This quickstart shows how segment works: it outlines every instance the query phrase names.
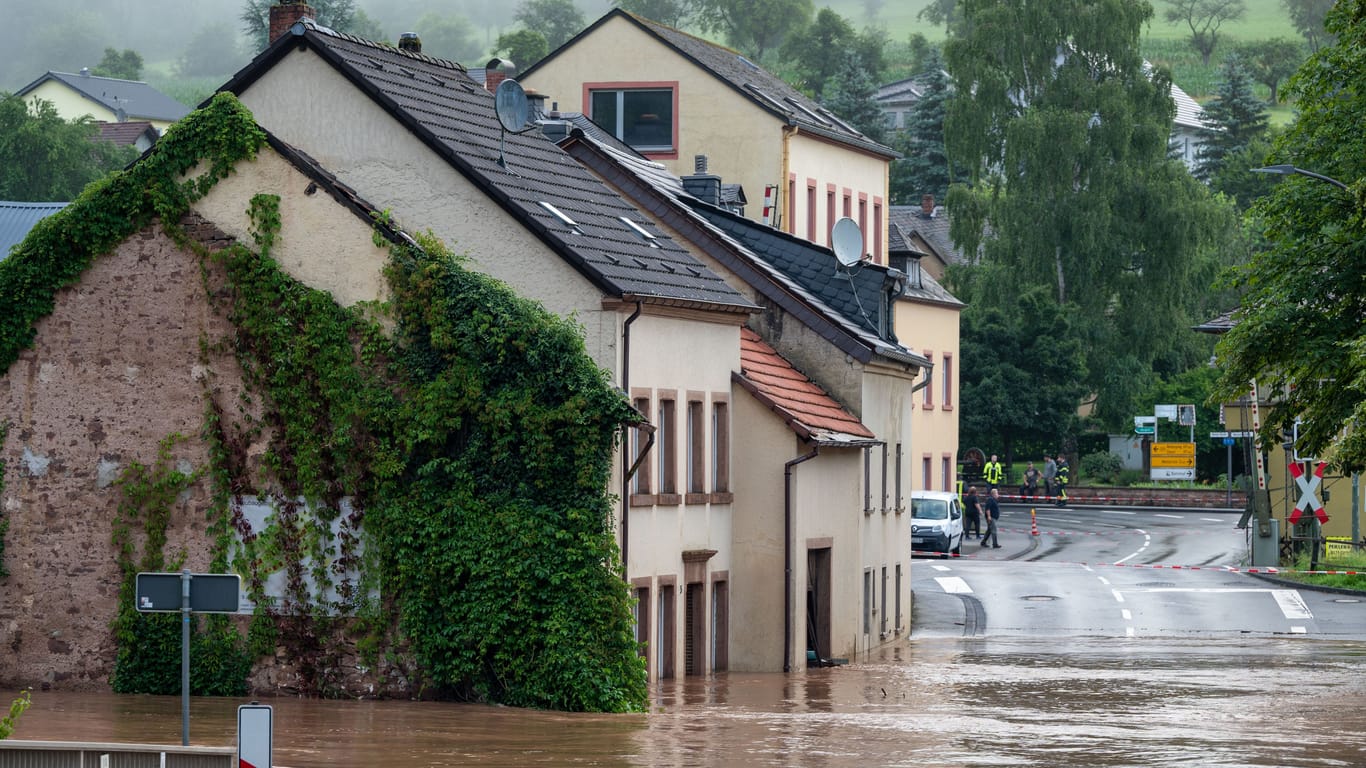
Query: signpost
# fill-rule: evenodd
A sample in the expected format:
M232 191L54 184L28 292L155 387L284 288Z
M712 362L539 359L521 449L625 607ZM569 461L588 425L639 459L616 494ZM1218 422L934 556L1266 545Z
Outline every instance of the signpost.
M140 612L182 612L182 746L189 746L190 638L191 612L212 613L238 613L240 605L240 577L235 574L193 574L187 569L179 573L137 573L135 579L135 607Z
M238 706L238 768L273 768L273 712L272 707L253 702L249 705Z
M1213 431L1209 433L1211 438L1220 439L1226 448L1226 476L1228 485L1226 493L1226 505L1231 505L1231 496L1233 480L1232 463L1232 448L1238 439L1251 439L1255 437L1255 431ZM1238 527L1243 527L1246 521Z
M1195 476L1195 443L1159 443L1155 442L1150 445L1150 475L1153 480L1178 479L1193 480Z

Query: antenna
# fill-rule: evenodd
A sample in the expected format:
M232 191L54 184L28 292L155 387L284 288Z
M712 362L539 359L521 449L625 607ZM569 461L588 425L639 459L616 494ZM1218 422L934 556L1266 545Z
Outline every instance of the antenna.
M519 133L524 130L528 119L528 101L523 87L514 79L505 79L495 88L495 112L503 130L500 133L500 143L498 163L501 167L507 168L504 153L504 140L507 132Z
M861 261L862 257L863 236L857 223L849 217L842 217L833 226L831 232L832 247L839 264L846 268L850 268Z

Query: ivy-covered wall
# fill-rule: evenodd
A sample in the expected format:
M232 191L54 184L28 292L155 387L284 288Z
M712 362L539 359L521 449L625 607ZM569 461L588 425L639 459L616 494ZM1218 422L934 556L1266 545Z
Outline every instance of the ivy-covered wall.
M228 330L203 333L191 375L199 384L197 430L160 434L117 463L117 480L105 488L106 508L119 510L109 528L108 552L89 555L117 563L125 587L111 598L113 682L119 690L158 689L157 674L138 661L162 641L148 617L131 613L126 577L140 568L173 568L207 547L212 568L238 569L259 609L248 630L221 619L199 627L195 661L213 673L194 685L202 692L228 692L247 666L289 666L296 690L323 695L344 693L343 666L399 671L410 693L573 710L628 711L644 707L646 677L632 636L630 596L621 580L607 489L613 445L632 412L584 353L581 330L469 269L434 240L394 246L387 274L392 301L347 307L287 275L270 257L274 242L291 224L280 219L280 190L265 190L250 202L254 241L212 250L178 226L194 201L234 167L245 174L264 137L234 98L222 95L171 130L153 153L129 170L89 190L63 212L44 221L0 272L0 368L7 371L41 331L47 344L58 330L42 325L55 303L78 300L81 276L94 258L154 222L200 264L205 308ZM276 513L262 530L246 525L240 507L245 497L270 500ZM180 550L160 532L179 517L197 532ZM272 606L264 597L265 575L283 572L286 596ZM17 497L21 505L38 503L44 477L27 475ZM74 517L99 511L61 508L48 499L49 508ZM240 376L241 386L218 386L220 376ZM183 453L203 455L202 463L184 466ZM22 451L12 436L0 456ZM43 516L28 514L24 525L44 525Z

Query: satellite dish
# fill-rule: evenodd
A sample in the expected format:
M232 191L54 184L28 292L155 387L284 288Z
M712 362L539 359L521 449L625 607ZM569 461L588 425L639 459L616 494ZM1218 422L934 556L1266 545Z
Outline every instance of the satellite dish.
M845 267L851 267L862 260L863 238L859 225L852 219L848 217L842 217L834 225L831 231L832 248L839 263Z
M507 79L499 83L495 90L495 111L499 121L505 130L512 132L519 132L525 128L528 118L528 102L524 89L516 80Z

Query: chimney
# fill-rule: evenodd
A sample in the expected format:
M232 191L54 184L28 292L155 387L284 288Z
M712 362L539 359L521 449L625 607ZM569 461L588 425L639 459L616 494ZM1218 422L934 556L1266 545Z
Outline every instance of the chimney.
M493 58L485 66L485 89L493 93L499 84L516 72L516 64L510 60Z
M90 77L90 71L88 67L83 67L80 71L80 75L83 77Z
M316 19L316 14L313 7L304 2L277 2L269 7L269 39L272 43L288 32L295 23L305 18Z
M684 176L681 180L686 193L698 199L719 207L721 203L721 177L707 173L708 162L706 155L695 155L695 174L688 176Z
M405 32L400 35L398 46L400 50L412 53L422 53L422 44L419 35L414 32Z
M921 209L923 214L927 217L931 217L934 215L935 205L935 200L933 195L929 194L924 194L922 197Z

